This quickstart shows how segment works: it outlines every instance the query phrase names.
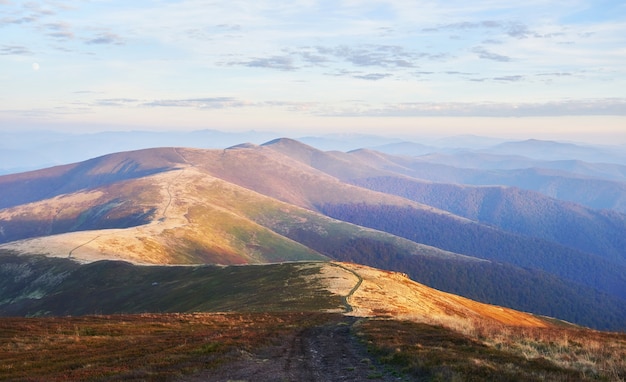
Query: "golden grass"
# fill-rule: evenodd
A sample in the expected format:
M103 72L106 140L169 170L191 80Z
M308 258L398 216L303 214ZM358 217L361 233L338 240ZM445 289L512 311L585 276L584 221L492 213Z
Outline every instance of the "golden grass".
M623 381L626 376L626 334L604 333L577 328L544 328L512 327L491 322L478 322L472 327L465 327L463 332L451 328L450 321L443 324L408 321L371 319L361 322L357 328L357 333L376 355L383 361L414 377L426 380L497 381Z

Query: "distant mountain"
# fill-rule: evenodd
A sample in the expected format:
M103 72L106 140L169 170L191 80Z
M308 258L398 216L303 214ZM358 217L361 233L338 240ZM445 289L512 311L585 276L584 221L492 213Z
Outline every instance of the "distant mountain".
M376 151L397 155L419 156L422 155L439 152L441 149L435 147L413 142L403 141L404 142L391 143L383 145L379 145L370 147L369 148Z
M206 148L224 148L244 142L261 143L276 137L277 133L252 131L242 132L226 132L215 130L199 130L195 131L164 131L160 132L150 131L114 131L94 133L66 133L47 131L0 132L0 167L0 174L31 170L72 163L81 161L111 153L167 146Z
M505 142L492 147L484 149L483 152L494 154L518 155L541 160L558 160L575 159L595 163L613 163L626 164L626 154L621 150L616 147L606 147L602 148L593 146L586 146L578 144L539 140L535 139L530 139L522 141Z
M564 175L570 174L575 174L598 179L613 180L622 182L626 181L626 166L617 164L607 163L591 163L578 160L564 160L550 161L531 159L526 157L500 154L489 154L473 152L450 153L449 154L437 153L419 156L419 160L424 162L442 164L459 168L466 168L485 170L499 170L540 169L558 170ZM557 170L553 174L558 175Z
M507 231L555 242L573 248L601 256L626 266L626 237L621 233L626 232L626 215L608 210L597 210L547 197L542 194L513 187L493 186L468 186L434 183L399 177L383 177L353 180L355 184L371 189L400 196L425 204L477 221L498 227Z
M454 213L420 202L408 195L393 195L397 190L376 191L356 184L357 180L382 179L386 176L408 179L412 158L401 159L370 151L363 153L325 152L291 139L277 139L261 145L245 144L217 150L178 148L161 148L116 153L69 165L0 177L0 248L21 253L38 253L90 262L106 258L153 264L240 264L333 259L352 261L407 273L415 279L486 302L492 302L601 328L621 327L615 306L623 306L626 271L619 242L612 241L618 214L601 224L601 214L537 197L533 192L498 195L474 193L483 207L496 200L498 206L484 216L471 214L469 199L464 202L469 208ZM528 201L542 207L557 204L567 221L558 219L559 213L538 220L535 210L527 212L525 230L515 230L506 214L517 214ZM589 235L590 244L567 242L557 229L561 225ZM468 194L450 192L450 201Z
M489 156L483 165L472 164L479 160L476 156L468 162L468 166L462 167L438 163L440 157L427 156L423 157L406 157L389 155L365 149L354 151L350 153L368 166L413 178L440 183L446 183L464 185L500 185L518 187L524 189L540 192L550 197L581 204L596 209L612 209L626 214L626 182L613 180L614 176L603 176L598 171L589 176L565 171L538 167L514 169L489 169L489 163L498 160L498 156ZM506 163L510 157L505 157L501 160ZM620 172L621 165L613 168ZM611 171L610 166L601 171ZM464 160L462 155L459 160ZM484 169L474 167L486 167Z
M458 135L439 138L430 142L431 145L444 148L471 150L473 150L490 147L507 141L506 139L481 136L469 134L465 134L463 135Z

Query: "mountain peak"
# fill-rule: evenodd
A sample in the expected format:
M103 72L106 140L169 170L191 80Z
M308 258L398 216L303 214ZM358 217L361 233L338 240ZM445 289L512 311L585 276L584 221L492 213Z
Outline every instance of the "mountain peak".
M295 147L313 149L313 147L305 144L297 140L290 138L283 137L281 138L277 138L262 144L261 146L280 146Z
M247 142L245 143L243 143L231 146L226 148L227 150L232 149L245 149L256 148L260 146L258 145L253 143Z
M317 153L321 153L321 151L313 147L296 140L289 138L278 138L260 145L269 148L305 163L310 163L312 157Z

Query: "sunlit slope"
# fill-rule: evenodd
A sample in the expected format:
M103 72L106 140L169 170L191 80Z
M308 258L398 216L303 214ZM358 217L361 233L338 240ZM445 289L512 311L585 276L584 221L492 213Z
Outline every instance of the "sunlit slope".
M270 199L201 173L190 166L91 190L64 195L51 199L3 210L0 214L6 237L27 224L39 237L7 244L3 247L31 253L42 253L90 261L98 259L122 259L139 263L167 264L172 263L251 263L308 259L321 259L325 257L254 222L246 216L245 205L234 200L244 194L252 194L258 204L273 203ZM142 218L137 221L138 210Z
M378 269L352 263L336 263L336 266L341 267L355 275L359 279L360 285L347 300L354 309L354 315L368 316L389 317L425 322L437 322L460 325L474 323L485 320L513 326L546 327L553 325L544 319L537 316L502 307L477 302L460 296L439 291L416 282L410 279L402 273L382 271Z
M139 263L169 264L174 263L213 263L234 264L309 259L324 259L321 255L254 222L245 215L245 205L235 200L244 194L251 194L259 204L270 203L265 197L206 175L189 166L88 191L74 193L0 212L5 228L5 235L10 235L12 227L26 225L37 226L43 236L4 245L24 252L66 256L85 261L100 259L121 259ZM130 218L137 214L135 210L142 211L142 222ZM109 223L117 217L121 224L113 225ZM76 225L82 220L86 220L85 226ZM66 221L73 222L74 226L67 226Z
M3 250L0 254L0 271L2 275L0 298L0 315L71 315L95 313L110 314L114 313L224 311L311 311L342 312L350 315L391 317L426 322L442 321L493 320L506 325L546 327L550 325L546 320L529 314L477 302L430 288L411 280L402 274L350 263L332 262L307 262L249 266L142 266L116 261L102 261L80 265L66 259L48 259L38 256L19 256Z
M403 206L409 205L414 207L449 215L449 213L399 197L369 190L345 183L336 177L265 146L244 145L222 150L178 149L179 154L184 157L187 163L215 177L291 204L314 210L316 205L324 203L344 203L357 200L373 204L383 204ZM305 148L309 146L299 144Z
M4 248L26 253L36 253L62 257L68 257L87 262L103 259L119 259L137 263L164 264L212 263L225 264L259 263L298 260L327 259L324 255L289 238L289 233L311 231L331 242L341 243L360 238L388 244L404 254L426 256L465 261L475 261L469 258L419 244L384 233L337 221L311 211L279 201L214 177L193 166L185 164L177 169L90 190L81 191L6 209L0 211L3 227Z

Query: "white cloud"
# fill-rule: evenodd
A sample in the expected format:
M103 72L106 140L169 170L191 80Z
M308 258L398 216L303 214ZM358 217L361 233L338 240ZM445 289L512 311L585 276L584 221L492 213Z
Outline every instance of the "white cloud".
M327 114L329 116L356 117L471 117L496 117L500 118L517 117L544 117L567 116L588 116L613 115L626 116L626 98L609 98L602 99L564 100L545 102L506 103L502 102L411 102L392 104L387 104L383 106L370 106L359 104L346 107Z

